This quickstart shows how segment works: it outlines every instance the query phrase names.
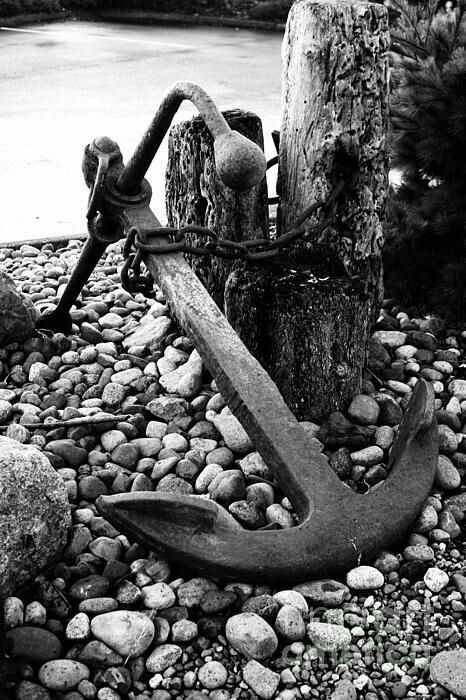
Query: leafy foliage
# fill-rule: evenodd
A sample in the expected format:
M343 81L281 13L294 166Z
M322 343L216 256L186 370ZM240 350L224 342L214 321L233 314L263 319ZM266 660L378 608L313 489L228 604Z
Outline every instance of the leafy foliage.
M411 5L405 0L390 0L390 6L397 14L392 32L392 60L391 130L392 166L401 170L403 183L391 195L384 256L386 292L422 310L434 311L450 318L466 318L466 157L466 0L461 0L455 9L437 9L433 0L420 5Z

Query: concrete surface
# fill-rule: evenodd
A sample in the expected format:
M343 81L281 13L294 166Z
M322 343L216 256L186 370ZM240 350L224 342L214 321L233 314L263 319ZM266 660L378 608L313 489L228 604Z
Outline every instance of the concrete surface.
M202 84L222 109L239 107L255 111L263 119L267 156L275 155L270 132L280 126L281 76L281 34L229 28L166 26L141 26L78 21L0 29L1 62L0 67L0 189L2 196L0 215L0 241L84 234L87 194L80 168L84 146L99 135L108 135L119 143L125 159L129 158L148 124L163 94L177 80L190 80ZM165 143L148 175L154 191L152 206L159 218L165 220L163 187L166 152ZM196 110L186 102L179 114L179 119L189 118Z

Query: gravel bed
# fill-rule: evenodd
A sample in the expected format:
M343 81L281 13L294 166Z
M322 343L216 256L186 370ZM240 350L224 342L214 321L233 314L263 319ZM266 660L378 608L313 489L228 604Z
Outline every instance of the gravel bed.
M99 495L152 490L196 495L222 503L245 528L256 529L271 523L290 528L296 523L290 504L273 482L272 474L231 414L189 339L175 325L159 291L152 300L125 292L120 286L121 250L118 244L111 247L83 290L82 301L74 312L72 334L41 334L23 343L0 348L0 435L38 447L64 481L72 511L72 527L62 559L2 602L8 681L0 693L0 699L139 700L262 698L330 698L334 700L466 697L466 577L464 517L466 509L466 331L443 328L436 318L412 318L387 301L374 330L361 394L355 397L345 414L334 412L320 425L307 422L305 426L329 456L332 468L351 488L364 493L386 478L389 451L413 387L420 376L433 384L441 450L434 487L410 533L396 549L382 553L372 565L355 567L344 579L307 582L285 589L239 582L229 583L197 576L128 540L96 512L95 501ZM52 244L0 250L0 265L41 311L53 308L79 256L83 243L75 241L56 251ZM97 417L93 423L65 426L64 422L85 416ZM122 417L110 423L97 423L103 413Z

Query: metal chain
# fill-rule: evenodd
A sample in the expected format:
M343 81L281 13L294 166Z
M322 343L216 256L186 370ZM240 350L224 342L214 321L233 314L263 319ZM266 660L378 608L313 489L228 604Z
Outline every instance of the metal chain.
M167 254L178 252L198 256L213 256L230 260L244 260L250 262L260 262L273 258L282 250L298 240L307 241L317 236L329 226L334 215L337 200L344 190L345 180L340 180L326 200L320 200L307 207L297 219L294 228L273 240L263 238L237 242L220 238L211 228L195 225L188 225L180 228L168 227L157 227L142 231L137 227L132 227L127 234L123 251L125 263L121 273L122 288L133 292L139 291L146 295L153 289L153 281L151 275L142 275L140 269L143 253L157 254ZM208 237L209 241L205 245L197 247L186 242L186 234ZM306 231L304 224L307 219L316 213L320 208L324 213L323 219ZM147 241L152 237L163 238L171 237L171 242L152 244Z

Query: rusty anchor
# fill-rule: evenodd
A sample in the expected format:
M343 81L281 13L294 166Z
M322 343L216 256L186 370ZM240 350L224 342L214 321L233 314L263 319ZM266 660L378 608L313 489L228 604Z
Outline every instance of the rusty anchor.
M198 497L152 492L139 492L100 497L97 502L98 511L126 535L197 571L217 577L259 581L299 581L337 574L376 557L380 551L400 539L419 512L432 486L437 461L438 443L433 390L422 378L417 382L390 454L388 479L365 495L357 494L337 478L328 461L285 404L277 388L260 364L252 357L179 252L156 254L153 249L169 242L167 237L150 238L151 231L161 226L149 207L150 188L143 178L183 98L192 100L214 135L217 170L225 183L236 188L250 187L265 175L265 158L258 147L232 133L212 101L201 88L190 83L179 83L167 94L131 160L124 167L117 145L109 139L99 139L86 149L83 167L86 181L93 189L90 198L90 238L57 309L39 322L39 326L63 330L70 322L68 311L108 243L117 240L136 227L142 240L151 242L138 248L148 269L161 288L172 311L197 348L234 415L238 418L272 472L279 487L291 502L300 523L295 528L247 531L224 509L214 502Z

